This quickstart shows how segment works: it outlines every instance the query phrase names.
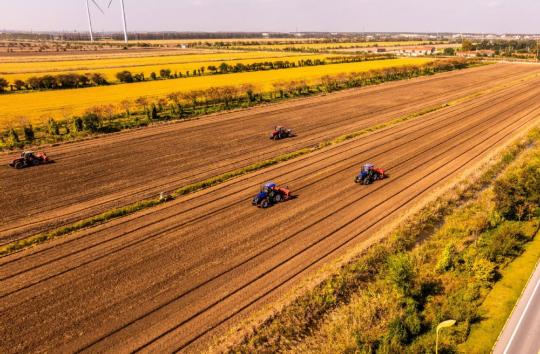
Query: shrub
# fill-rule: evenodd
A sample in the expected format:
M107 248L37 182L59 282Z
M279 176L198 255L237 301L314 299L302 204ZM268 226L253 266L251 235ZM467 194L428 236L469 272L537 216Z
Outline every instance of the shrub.
M88 113L83 116L82 120L84 129L85 130L92 132L96 132L100 129L101 125L101 118L95 113Z
M152 104L152 107L149 113L149 118L152 120L157 120L158 118L157 108L155 104Z
M83 120L79 117L75 117L73 120L73 130L76 132L82 132L83 130Z
M35 134L33 128L31 124L30 124L23 126L23 130L24 136L26 141L31 142L33 142L35 138Z
M524 235L520 225L512 222L506 222L492 232L485 233L480 240L479 245L480 252L483 257L492 262L499 263L503 261L505 257L512 257L520 254L522 250L523 245L526 241L526 237Z
M8 87L9 83L8 81L3 78L0 77L0 93L5 91L5 88Z
M161 77L166 79L171 78L171 70L169 69L161 69L160 71L160 75Z
M407 255L402 253L392 256L388 259L387 266L388 264L387 280L391 283L398 292L406 296L409 295L412 289L415 276L415 270L411 258Z
M457 255L457 253L456 248L454 244L448 244L445 248L436 266L436 270L441 273L445 272L452 269L456 260L455 259Z
M20 80L15 80L14 85L16 89L17 90L21 90L25 88L26 87L26 83L24 81Z
M475 278L480 285L487 286L496 279L496 273L495 269L496 267L494 263L486 259L480 258L476 258L473 263L472 268L473 273Z
M134 82L134 79L132 74L130 71L124 70L126 71L122 71L116 74L116 78L121 82L126 83L130 83Z
M49 118L47 125L48 131L50 135L59 135L59 126L57 122L52 118Z
M102 74L98 73L93 73L88 76L89 80L95 84L95 85L99 86L108 84L108 82Z
M522 167L510 174L506 177L495 182L494 189L495 195L494 200L498 211L506 218L510 220L525 220L537 214L540 203L540 159L536 158L527 165Z
M19 137L17 133L14 128L10 128L8 131L8 139L7 141L9 146L15 146L20 142Z

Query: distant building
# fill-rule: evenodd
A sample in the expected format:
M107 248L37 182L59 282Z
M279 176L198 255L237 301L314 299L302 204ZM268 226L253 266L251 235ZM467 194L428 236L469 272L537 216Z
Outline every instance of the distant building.
M434 54L436 51L436 47L432 46L417 46L415 47L405 47L399 48L393 51L395 53L402 56L408 56L412 57L430 55Z
M495 55L495 51L491 50L478 50L476 51L461 51L456 53L457 56L462 57L470 58L477 57L492 57Z
M265 38L269 38L270 37L269 33L262 33L262 37Z

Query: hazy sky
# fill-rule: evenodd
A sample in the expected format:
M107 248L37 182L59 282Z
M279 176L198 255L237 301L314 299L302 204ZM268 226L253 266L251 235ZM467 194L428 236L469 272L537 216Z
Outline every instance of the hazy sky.
M125 0L129 30L202 31L295 31L297 27L299 31L412 31L433 32L441 31L457 32L540 33L540 0L342 0ZM87 30L85 0L0 0L0 29L38 30ZM115 0L104 16L94 8L93 15L96 31L121 29L120 0ZM105 8L109 0L95 0Z

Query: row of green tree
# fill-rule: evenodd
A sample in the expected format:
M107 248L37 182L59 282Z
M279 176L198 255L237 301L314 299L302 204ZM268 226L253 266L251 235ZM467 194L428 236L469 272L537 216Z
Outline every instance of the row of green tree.
M178 45L196 48L201 47L215 47L229 49L236 47L240 47L244 48L247 47L285 45L298 46L309 44L327 44L330 46L338 46L344 43L358 43L359 46L365 46L366 43L371 43L375 41L386 42L390 41L395 42L422 41L422 38L409 38L397 37L393 38L389 37L370 39L369 40L364 37L342 37L338 38L307 39L301 40L249 40L227 41L193 41ZM431 40L428 44L435 44Z
M540 48L536 40L483 40L478 42L474 42L470 40L464 40L462 44L462 48L464 51L493 50L495 54L510 57L535 57L540 60Z
M105 85L109 84L103 74L98 73L84 74L68 73L66 74L38 76L29 78L26 81L18 79L11 83L0 77L0 92L5 92L8 87L9 87L11 91L30 90L46 90L80 88L84 87Z
M258 62L245 64L243 63L230 64L223 62L218 65L211 65L184 72L173 71L167 68L161 69L158 73L153 72L147 77L142 73L134 73L128 70L123 70L115 75L118 82L127 83L140 82L150 80L184 78L196 76L246 72L284 69L288 68L323 65L366 61L371 60L380 60L394 58L394 56L382 55L357 55L355 56L341 56L328 58L328 61L321 59L301 59L295 62L284 60ZM67 73L69 74L49 75L32 77L26 80L16 80L12 83L0 77L0 92L6 92L8 88L12 91L31 90L48 90L82 88L86 87L107 85L111 84L102 73L89 73L85 74Z

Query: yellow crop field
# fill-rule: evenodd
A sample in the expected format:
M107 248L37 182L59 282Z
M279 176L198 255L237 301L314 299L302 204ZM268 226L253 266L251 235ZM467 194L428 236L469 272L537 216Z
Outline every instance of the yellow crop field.
M59 61L39 62L22 62L0 63L0 75L17 74L41 74L65 71L70 71L74 72L78 71L104 69L111 68L123 68L150 65L164 65L190 63L196 63L214 61L213 62L247 59L255 59L276 58L292 55L288 53L264 52L254 51L252 52L231 52L204 54L192 54L173 56L155 56L135 58L116 58L92 60Z
M68 52L62 53L55 53L52 55L47 55L32 53L28 53L24 55L14 56L0 56L0 63L18 63L41 62L79 61L82 60L97 60L121 58L161 57L166 56L192 55L197 54L207 54L233 52L242 52L238 50L233 50L227 51L219 49L202 49L194 48L184 49L171 48L167 49L145 50L134 49L126 51L110 51L106 50L90 51L83 53L72 53Z
M116 85L79 89L0 95L0 104L3 113L0 119L0 124L16 120L20 117L27 118L36 125L51 117L59 119L83 112L92 106L108 104L118 105L122 100L134 100L142 96L153 98L163 97L172 92L184 92L192 90L199 90L228 85L240 85L248 83L253 84L263 90L271 90L273 83L280 81L305 80L309 83L313 83L325 75L333 75L341 73L360 72L389 67L423 64L433 60L424 58L406 58L400 59L306 67L278 70L207 76Z
M209 65L219 66L223 61L230 65L234 65L238 63L247 64L266 61L274 62L280 60L292 62L297 62L302 59L325 59L329 55L308 55L304 54L290 55L282 55L286 53L269 52L265 54L258 52L259 54L249 59L234 59L245 55L253 53L233 53L226 55L211 55L212 61L203 61L208 56L197 55L190 59L181 57L155 58L141 58L136 65L128 63L122 60L122 64L116 62L116 64L125 66L104 67L93 69L86 69L58 71L50 71L35 73L27 73L5 74L0 76L12 83L16 80L26 80L32 76L50 74L54 75L70 73L99 73L104 74L108 81L113 82L117 81L115 75L122 70L128 70L134 73L142 73L148 78L153 71L159 76L160 69L170 69L174 75L175 72L184 74L188 70L191 76L192 71L204 67L205 71ZM110 65L112 61L106 60L101 65ZM151 64L142 64L150 61L154 62ZM3 66L0 63L0 71ZM99 63L91 63L96 65Z

